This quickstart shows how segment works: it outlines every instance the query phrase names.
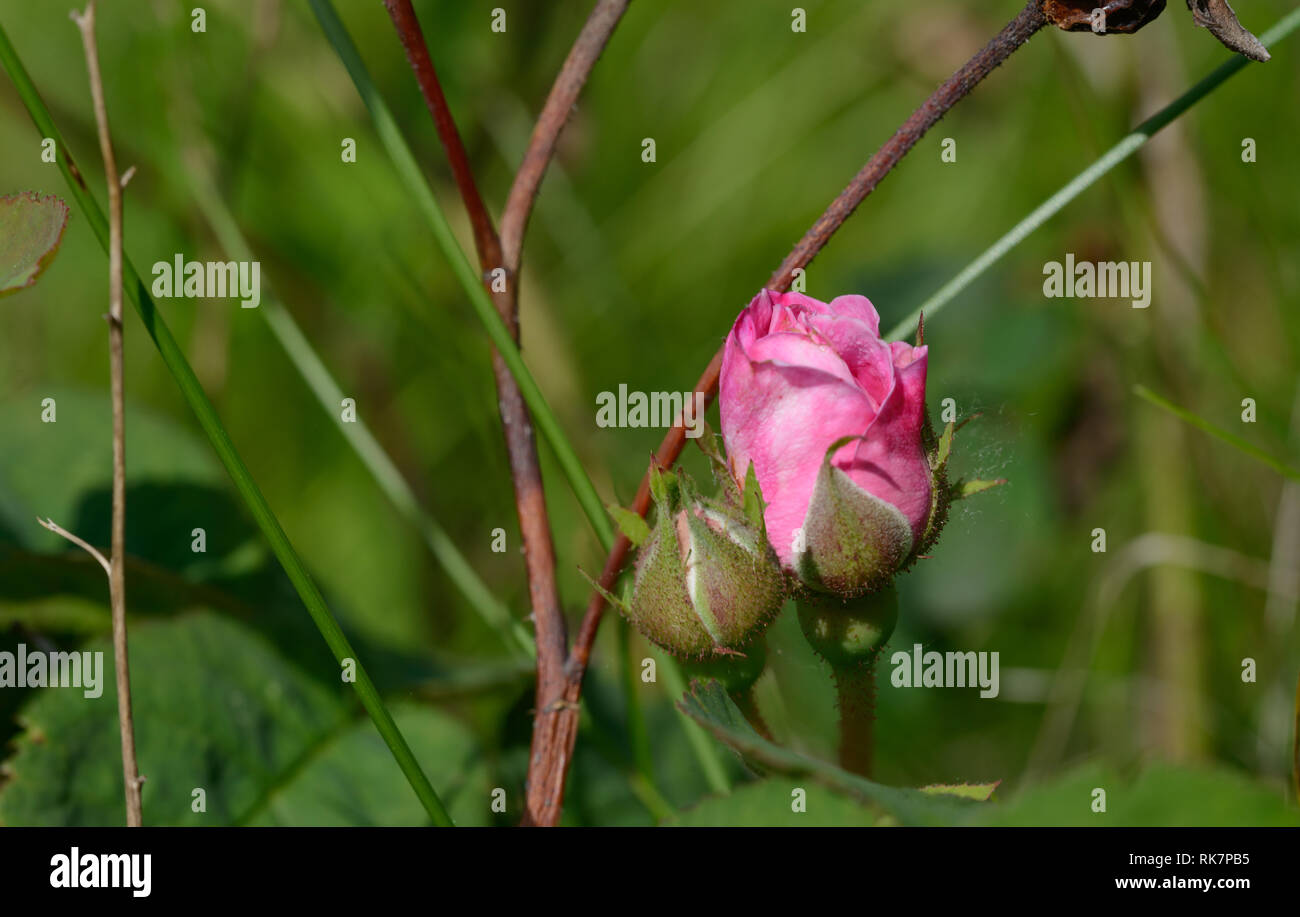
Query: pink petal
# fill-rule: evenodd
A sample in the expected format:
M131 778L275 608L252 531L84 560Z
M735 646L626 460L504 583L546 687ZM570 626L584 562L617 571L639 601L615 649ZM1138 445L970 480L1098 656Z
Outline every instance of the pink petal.
M825 451L838 438L866 430L874 414L871 404L854 382L842 380L820 369L786 365L771 361L751 362L730 337L724 353L721 381L720 404L722 432L734 475L742 482L751 461L767 504L765 515L769 539L784 564L791 564L793 534L802 524Z
M931 500L931 481L928 460L924 453L921 436L925 410L925 387L928 349L923 346L904 350L896 345L893 349L895 360L905 364L895 370L895 386L866 432L866 438L859 443L851 465L843 468L860 487L898 507L911 522L915 541L920 541L929 517Z

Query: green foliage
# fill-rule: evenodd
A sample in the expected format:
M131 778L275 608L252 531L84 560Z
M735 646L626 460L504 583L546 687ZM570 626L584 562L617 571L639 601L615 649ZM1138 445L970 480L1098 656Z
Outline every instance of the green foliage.
M644 519L636 513L615 504L610 504L607 509L621 532L635 546L640 546L650 538L651 529Z
M303 766L265 794L259 807L242 820L244 824L298 826L419 826L429 824L429 818L402 782L400 773L382 740L371 723L360 720L315 749ZM480 747L464 726L449 716L429 708L407 704L393 704L394 719L433 781L457 826L490 824L490 789Z
M870 827L880 822L880 815L852 798L817 784L798 786L789 779L769 778L740 786L729 796L707 798L680 816L664 821L663 825L673 827ZM796 809L793 794L797 790L802 791L801 810Z
M986 784L934 784L926 786L920 788L922 792L934 795L944 795L984 802L988 801L997 788L999 784L995 782Z
M342 682L328 687L285 660L266 640L244 626L205 610L167 621L150 621L131 630L132 689L140 770L147 778L143 795L147 825L293 824L298 825L429 824L429 818L401 780L401 774L372 724L357 719ZM0 823L23 825L115 825L123 823L120 759L111 644L97 639L83 649L104 654L103 694L92 699L73 687L45 688L22 712L24 730L3 769L4 783L0 795ZM438 782L457 823L487 823L489 800L483 761L476 741L454 719L430 709L405 703L394 716L421 762ZM195 789L202 789L205 811L195 812Z
M694 683L691 691L679 703L680 708L703 726L718 740L729 746L755 767L792 776L806 776L897 818L904 824L915 825L952 824L968 816L965 800L925 793L919 790L887 787L777 745L759 735L746 720L718 682Z
M1109 767L1091 764L1040 786L1027 788L1004 803L983 809L975 822L982 825L1137 826L1300 826L1300 812L1287 803L1280 788L1267 788L1239 773L1223 768L1201 768L1155 763L1134 778L1124 778ZM1096 789L1105 790L1105 812L1093 811Z
M131 631L132 689L140 772L147 777L143 795L147 824L238 824L259 808L262 800L352 720L341 685L331 691L281 659L265 641L228 619L203 611L177 620L138 626ZM7 824L52 825L118 825L124 822L115 688L110 641L96 639L85 649L104 654L103 693L94 699L71 687L47 688L22 712L24 731L5 767L5 784L0 796L0 820ZM192 792L197 788L205 790L207 813L192 812Z
M1167 411L1185 422L1248 455L1292 481L1300 481L1300 470L1283 463L1244 439L1208 421L1193 412L1177 406L1143 386L1137 385L1133 389L1137 395L1150 403Z
M1160 414L1125 398L1138 381L1209 418L1232 418L1243 395L1257 399L1260 419L1243 436L1290 467L1300 310L1291 254L1300 235L1293 185L1295 40L1277 46L1272 62L1235 69L1154 144L1126 138L1119 161L1106 151L1163 101L1226 59L1204 33L1166 18L1129 40L1042 34L950 113L864 204L807 271L810 294L865 293L901 336L915 307L940 289L948 305L926 309L930 396L985 415L951 444L952 479L1013 481L955 507L940 546L898 581L902 613L892 647L1002 651L1003 696L877 684L877 781L893 787L1004 781L991 804L946 800L975 816L1026 823L1168 823L1180 817L1273 824L1293 813L1273 790L1290 767L1296 641L1274 629L1275 602L1248 581L1163 568L1141 573L1107 609L1071 726L1055 745L1043 739L1060 664L1093 617L1092 595L1127 563L1126 546L1158 526L1141 431ZM517 818L531 722L530 680L454 578L432 560L410 507L421 507L516 622L529 606L483 324L429 237L410 183L396 169L306 4L285 4L275 30L210 6L204 55L173 4L142 20L101 5L101 51L122 162L139 168L127 192L126 250L140 270L168 257L243 258L204 208L189 157L210 147L211 188L284 308L241 311L222 301L170 301L127 321L128 599L132 638L198 618L225 621L336 711L328 737L246 818L419 823L395 770L376 784L377 747L251 511L194 425L184 393L144 339L163 317L221 422L344 628L455 818L465 821L481 763L445 764L421 736L442 740L441 714L399 700L436 693L473 735ZM931 88L1000 27L1011 10L978 3L827 0L806 35L777 35L763 6L669 0L629 11L575 111L529 227L522 284L522 354L603 500L627 506L663 431L596 429L591 401L603 389L682 390L694 382L740 309L829 200ZM105 266L93 217L79 213L41 281L7 304L0 358L0 650L38 634L64 650L107 631L106 585L95 563L35 524L39 514L106 545L108 392L103 307ZM447 4L426 36L490 209L498 215L537 110L587 10L560 3L513 12L509 33L489 34L474 4ZM790 812L789 777L751 756L771 777L744 784L739 761L672 706L680 673L661 658L658 685L631 680L647 721L657 787L684 823L867 823L879 806L805 774L809 812ZM1184 469L1192 484L1162 499L1179 511L1184 534L1267 564L1285 481L1173 423L1177 463L1154 462L1162 484ZM584 719L564 814L569 824L651 824L658 816L629 778L631 739L609 620L583 698L600 734ZM1148 649L1172 572L1180 619L1202 636L1193 735L1208 769L1128 776L1151 740L1133 714L1159 696ZM769 665L755 692L774 736L806 768L835 756L836 712L828 674L803 641L791 605L769 631ZM71 144L93 196L104 199L80 49L62 6L11 2L0 17ZM423 102L381 9L349 2L338 11L463 248L469 237ZM1067 252L1154 261L1158 295L1146 313L1109 301L1042 300L1041 266ZM577 611L603 558L553 456L542 450L564 606ZM0 157L7 187L49 188L53 169L8 82L0 79ZM412 498L394 510L374 486L362 436L339 421L333 396L350 396ZM11 732L60 692L0 690L0 757L17 763ZM105 821L121 821L116 745L84 777L102 790ZM336 386L322 385L277 339L288 314ZM356 780L331 767L307 788L297 781L319 759L339 764L355 740ZM1252 24L1294 15L1295 0L1258 0ZM166 658L133 657L142 686L171 671ZM157 785L149 765L145 820L165 822ZM208 554L188 551L194 520L208 520ZM224 673L212 665L186 677L216 693ZM1088 530L1105 525L1111 554L1087 552ZM1261 683L1241 683L1240 659L1259 657ZM1087 809L1095 785L1108 787L1108 816ZM58 398L58 424L38 422L44 397ZM357 140L357 163L339 162L340 137ZM660 161L641 162L638 141L654 136ZM487 531L505 528L509 551L493 554ZM939 143L956 137L958 162L942 163ZM1241 161L1244 136L1258 143L1258 162ZM1096 773L1053 777L1080 759ZM1285 673L1286 704L1265 702ZM1043 782L1023 786L1030 753ZM630 659L656 656L633 636Z

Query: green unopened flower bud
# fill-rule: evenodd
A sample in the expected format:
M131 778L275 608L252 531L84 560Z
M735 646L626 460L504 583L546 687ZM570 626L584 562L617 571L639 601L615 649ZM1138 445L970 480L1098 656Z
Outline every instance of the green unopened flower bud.
M699 496L686 476L669 475L652 472L652 490L658 510L655 526L640 546L631 599L623 610L642 634L675 656L700 659L744 653L784 603L784 582L778 561L761 528L741 507L726 505Z
M845 441L839 441L828 450L822 463L804 521L794 546L794 567L803 583L814 590L849 598L873 591L887 584L912 553L914 537L911 522L897 507L864 489L830 461L831 453Z

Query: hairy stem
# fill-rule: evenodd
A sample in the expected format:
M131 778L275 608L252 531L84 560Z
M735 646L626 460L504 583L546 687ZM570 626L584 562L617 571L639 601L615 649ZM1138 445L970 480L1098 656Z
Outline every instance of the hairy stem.
M123 335L122 179L119 174L112 145L95 38L95 1L91 0L83 14L72 14L82 36L99 139L108 188L110 244L110 310L107 317L109 329L112 417L112 496L109 580L115 670L127 821L129 828L142 826L141 782L136 755L131 697L127 635L124 562L125 538L125 428L124 424Z
M868 778L872 774L875 707L875 660L868 664L836 669L834 675L840 719L840 736L839 763L844 769Z

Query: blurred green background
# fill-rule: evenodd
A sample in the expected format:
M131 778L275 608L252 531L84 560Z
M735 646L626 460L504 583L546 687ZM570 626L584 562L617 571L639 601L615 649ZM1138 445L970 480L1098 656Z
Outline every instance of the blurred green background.
M931 411L945 398L981 416L957 435L954 470L1010 483L959 506L933 555L901 580L902 620L890 647L999 652L1002 694L878 687L877 780L894 786L998 781L1003 820L1049 823L1297 822L1290 782L1300 569L1300 487L1133 396L1139 382L1294 464L1300 456L1300 194L1296 193L1300 38L1292 36L1266 65L1251 64L1039 230L926 325ZM808 33L791 32L791 4L758 0L635 0L585 90L544 185L526 242L521 296L524 355L606 501L628 502L662 430L596 428L598 392L688 390L742 308L822 209L916 105L1020 9L1019 0L807 1ZM157 261L227 259L195 188L211 182L261 262L263 299L283 302L423 503L517 619L527 616L527 590L485 336L384 152L352 83L305 5L277 0L208 0L205 34L190 31L190 2L109 0L99 10L100 52L119 165L138 168L126 195L126 252L143 275ZM129 608L146 823L422 823L423 815L240 503L134 313L127 321ZM421 761L459 821L511 824L520 812L532 703L531 674L478 616L370 476L276 342L261 311L225 299L158 302L256 479L396 712ZM808 269L809 295L867 294L890 328L1040 202L1229 53L1175 4L1136 37L1048 32L1035 38L932 130ZM75 209L60 254L37 286L0 302L0 648L107 646L107 590L98 566L35 523L46 515L96 544L108 544L109 420L104 253ZM489 209L498 215L536 114L591 3L415 2ZM0 690L0 824L121 823L113 694ZM645 824L655 817L629 778L633 746L619 661L651 655L638 635L623 649L612 614L596 651L585 697L600 734L584 728L569 786L566 823ZM753 776L718 745L736 793L718 801L662 681L633 687L645 711L656 788L685 822L789 823L789 781L738 788ZM0 0L2 22L101 202L103 185L81 46L66 3ZM775 627L760 702L781 744L833 761L837 718L829 678L787 612ZM469 230L418 89L381 5L343 0L336 5L468 250ZM1044 299L1042 266L1070 252L1082 260L1152 261L1155 296L1145 312L1120 299ZM604 554L543 445L562 596L575 622ZM0 190L68 193L8 79L0 82ZM1282 0L1241 0L1237 13L1258 34L1295 6ZM874 820L833 794L797 823ZM1089 810L1093 786L1115 787L1109 816ZM207 554L190 552L192 528L207 529ZM39 421L46 397L57 399L57 424ZM507 9L507 32L489 30L495 6ZM488 809L493 787L506 790L507 812ZM1242 424L1242 398L1255 398L1258 421ZM357 162L341 162L340 142L356 139ZM507 553L490 550L494 528L507 530ZM1257 162L1242 162L1243 138L1256 141ZM1097 527L1106 529L1107 553L1090 550ZM939 159L947 137L956 140L956 163ZM655 139L656 162L642 161L642 139Z

